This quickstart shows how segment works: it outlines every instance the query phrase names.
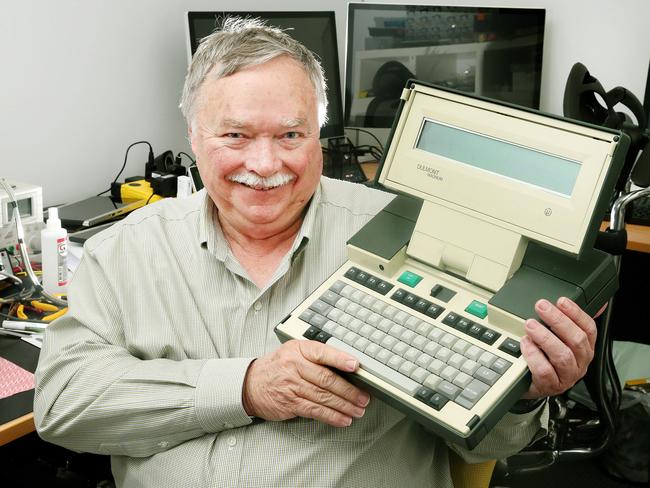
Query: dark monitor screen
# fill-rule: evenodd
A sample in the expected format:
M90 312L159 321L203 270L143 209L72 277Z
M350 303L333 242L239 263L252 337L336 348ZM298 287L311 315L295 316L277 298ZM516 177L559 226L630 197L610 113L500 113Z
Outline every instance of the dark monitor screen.
M539 108L545 16L545 10L533 8L496 8L350 3L347 26L347 48L345 90L345 125L355 127L391 127L399 102L399 97L407 80L411 78L531 108Z
M248 11L244 12L226 11L217 12L187 12L188 23L190 55L194 54L199 44L201 39L212 33L221 18L231 15L245 17L255 17L263 19L270 25L282 29L313 52L322 65L328 87L327 95L328 101L328 121L321 129L320 138L338 137L344 135L343 120L343 107L335 18L334 11L277 12L262 12Z

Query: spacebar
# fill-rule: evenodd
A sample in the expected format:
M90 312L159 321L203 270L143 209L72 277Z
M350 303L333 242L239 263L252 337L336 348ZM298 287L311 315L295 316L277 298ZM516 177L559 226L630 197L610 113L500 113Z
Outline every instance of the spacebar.
M337 349L352 355L358 359L362 368L411 396L414 396L421 385L410 378L396 371L373 358L341 341L335 337L331 337L326 343L331 346Z

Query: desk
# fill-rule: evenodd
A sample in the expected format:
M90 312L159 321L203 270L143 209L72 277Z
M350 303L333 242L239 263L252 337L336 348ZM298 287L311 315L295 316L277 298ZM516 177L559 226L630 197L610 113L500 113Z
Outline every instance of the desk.
M33 408L34 390L28 390L0 400L0 446L8 443L35 430L33 418ZM0 356L31 372L36 370L40 350L25 341L15 338L0 336Z

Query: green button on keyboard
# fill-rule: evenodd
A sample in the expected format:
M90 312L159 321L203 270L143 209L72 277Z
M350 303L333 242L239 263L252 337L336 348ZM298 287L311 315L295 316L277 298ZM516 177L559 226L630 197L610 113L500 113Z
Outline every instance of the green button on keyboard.
M410 287L415 287L422 279L422 277L416 274L409 271L405 271L398 279L398 281Z
M465 311L473 315L482 319L486 317L488 312L487 305L481 302L474 300L468 306Z

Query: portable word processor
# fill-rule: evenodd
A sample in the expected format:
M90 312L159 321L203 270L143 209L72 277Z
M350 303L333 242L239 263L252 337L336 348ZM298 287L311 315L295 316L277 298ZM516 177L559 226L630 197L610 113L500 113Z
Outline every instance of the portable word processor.
M561 295L571 298L592 316L619 288L613 257L592 247L630 141L624 134L412 81L406 87L377 181L399 195L348 241L348 261L274 329L281 340L314 338L358 357L361 369L348 378L447 439L473 448L530 386L530 373L518 347L525 319L535 317L534 304L540 297L555 302Z

